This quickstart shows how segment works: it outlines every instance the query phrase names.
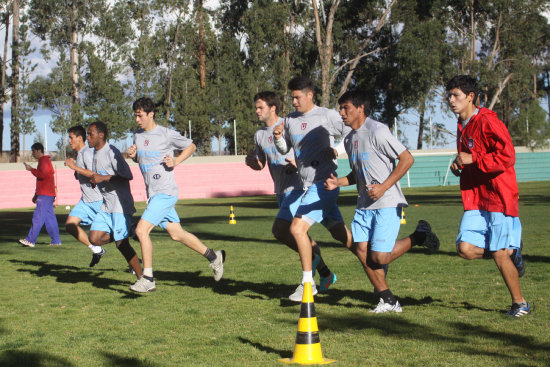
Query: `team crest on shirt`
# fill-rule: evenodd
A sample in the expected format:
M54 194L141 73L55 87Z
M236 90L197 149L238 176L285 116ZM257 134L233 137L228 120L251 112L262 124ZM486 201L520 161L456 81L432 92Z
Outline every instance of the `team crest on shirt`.
M473 148L474 146L474 140L473 138L469 138L468 140L468 144L467 145L469 149Z
M268 142L271 143L272 143L273 139L272 136L269 136L268 138Z
M149 144L149 140L145 140L144 143L145 146L148 146Z
M161 177L160 174L154 174L153 177L155 179L159 179Z
M301 129L304 130L307 128L307 122L306 124L305 122L301 124Z
M354 148L358 148L358 141L356 141L358 140L354 141Z

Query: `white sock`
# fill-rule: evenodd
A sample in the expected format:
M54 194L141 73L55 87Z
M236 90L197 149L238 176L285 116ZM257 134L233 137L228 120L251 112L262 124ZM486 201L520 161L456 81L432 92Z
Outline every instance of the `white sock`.
M312 272L313 271L303 271L302 285L303 284L307 283L305 282L310 282L313 286L314 282Z
M93 253L97 254L101 252L102 251L102 247L100 246L91 245L87 246L92 250Z
M150 268L144 268L143 271L143 275L149 277L153 277L153 272L152 267Z

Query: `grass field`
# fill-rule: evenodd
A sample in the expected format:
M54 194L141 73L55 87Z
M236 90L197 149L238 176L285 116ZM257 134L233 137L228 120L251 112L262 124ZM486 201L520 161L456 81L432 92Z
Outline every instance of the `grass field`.
M26 236L32 216L32 209L0 211L0 366L279 366L278 358L292 356L300 306L286 300L302 277L298 256L272 238L270 226L277 210L274 197L250 197L180 201L177 207L185 227L212 248L227 250L225 277L217 284L205 259L171 240L164 232L154 231L156 292L144 295L133 294L127 288L136 278L125 272L125 261L112 244L106 246L107 254L95 268L88 268L91 252L64 231L63 224L68 213L64 206L56 209L62 230L63 247L48 247L49 237L42 233L35 248L24 248L15 241ZM314 226L310 234L321 244L326 262L338 276L338 281L328 292L314 297L324 358L335 359L338 366L550 366L550 281L548 245L550 226L550 186L548 182L520 184L520 215L523 225L527 272L521 282L525 297L535 305L534 314L520 319L510 319L502 314L512 302L494 263L489 260L466 261L456 256L454 242L462 209L457 187L404 190L410 205L406 212L406 224L400 228L402 237L412 232L418 219L427 219L441 239L441 251L431 255L420 249L414 249L390 265L389 284L403 306L403 314L372 314L367 312L377 304L371 286L354 256L331 240L326 229ZM346 222L350 222L355 204L355 192L344 192L338 201ZM229 205L234 205L237 225L228 225ZM144 210L144 203L138 203L138 214Z

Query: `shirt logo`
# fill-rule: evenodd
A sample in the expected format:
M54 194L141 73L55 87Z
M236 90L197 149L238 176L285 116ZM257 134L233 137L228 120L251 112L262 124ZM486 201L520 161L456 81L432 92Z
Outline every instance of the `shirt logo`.
M358 141L356 141L358 140L354 141L354 148L358 148Z
M155 174L151 177L153 177L153 179L158 179L162 176L159 174Z
M469 138L468 141L468 148L470 149L474 147L474 140L473 138Z
M145 140L144 143L145 146L148 146L149 144L149 140Z
M301 129L304 130L307 128L307 123L302 123L301 125Z
M271 137L273 136L269 136L268 138L268 142L271 143L272 143L273 138Z

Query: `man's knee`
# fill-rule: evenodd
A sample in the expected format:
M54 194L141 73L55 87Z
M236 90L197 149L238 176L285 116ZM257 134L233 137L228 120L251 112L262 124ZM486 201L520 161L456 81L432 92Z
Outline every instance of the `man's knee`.
M374 263L375 263L379 265L386 265L390 263L391 259L391 253L379 252L371 252L370 257Z
M125 239L120 242L116 244L117 249L120 251L125 258L128 263L136 254L135 250L132 247L127 239Z
M462 242L457 245L456 246L457 254L461 257L465 259L470 260L478 258L475 247L473 245L463 242Z
M290 223L277 219L276 219L272 227L272 233L276 239L281 240L285 238L289 233Z

